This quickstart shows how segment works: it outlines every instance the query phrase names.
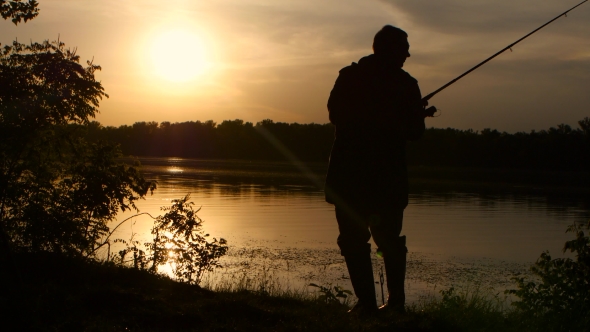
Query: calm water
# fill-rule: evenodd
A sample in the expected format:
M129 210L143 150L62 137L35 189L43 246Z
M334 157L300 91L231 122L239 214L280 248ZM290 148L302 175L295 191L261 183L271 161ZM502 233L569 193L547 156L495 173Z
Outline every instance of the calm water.
M235 274L246 258L253 270L242 273L256 273L271 267L276 273L273 277L281 280L282 286L299 287L309 281L347 285L345 269L335 243L338 232L332 205L325 203L320 186L322 165L308 169L278 163L273 164L203 161L176 159L146 159L142 161L147 178L158 180L158 190L138 204L139 209L155 216L161 214L159 208L189 193L196 206L201 208L199 215L205 222L205 230L213 236L227 239L232 249L227 257L225 273ZM563 243L572 237L564 231L574 221L583 222L590 218L587 196L570 198L511 194L509 190L502 194L489 195L485 193L449 191L432 192L422 191L411 193L409 206L405 211L403 234L407 235L410 258L408 269L409 297L414 299L429 286L453 284L462 281L490 283L494 286L505 284L513 274L524 271L546 249L554 256L560 256ZM149 218L137 217L120 227L115 237L128 238L132 235L142 242L151 238L149 233L152 223ZM375 260L377 276L380 262ZM128 213L120 216L119 220L132 215Z

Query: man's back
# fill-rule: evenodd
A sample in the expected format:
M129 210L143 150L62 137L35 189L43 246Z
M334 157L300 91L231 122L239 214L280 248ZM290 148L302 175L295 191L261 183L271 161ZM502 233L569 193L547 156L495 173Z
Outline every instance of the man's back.
M389 139L414 140L419 138L424 130L423 118L417 114L422 105L420 91L416 80L399 67L395 67L387 58L374 55L361 58L358 64L354 63L342 69L328 100L328 107L330 120L337 128L337 137L353 136L357 139Z
M416 80L385 57L370 55L351 65L342 69L329 98L328 107L331 122L336 125L336 138L332 152L327 181L328 186L351 204L370 205L376 204L380 201L397 202L399 206L407 204L407 174L405 164L405 141L419 138L424 131L424 122L418 111L421 107L421 96Z

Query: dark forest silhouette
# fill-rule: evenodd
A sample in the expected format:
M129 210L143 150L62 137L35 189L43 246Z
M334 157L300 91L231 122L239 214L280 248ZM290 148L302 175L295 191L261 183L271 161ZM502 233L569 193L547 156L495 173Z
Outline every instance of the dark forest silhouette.
M217 124L213 121L172 123L143 122L117 127L103 127L97 122L90 123L88 130L90 140L107 140L120 144L124 154L136 156L220 159L269 160L275 161L286 160L285 156L258 131L262 129L271 134L302 162L327 162L333 140L334 128L331 124L306 124L275 122L267 119L255 124L236 119ZM490 129L479 131L470 130L428 128L421 140L407 143L408 164L417 166L465 167L565 171L586 171L590 169L590 117L578 121L579 129L565 124L539 131L508 133Z

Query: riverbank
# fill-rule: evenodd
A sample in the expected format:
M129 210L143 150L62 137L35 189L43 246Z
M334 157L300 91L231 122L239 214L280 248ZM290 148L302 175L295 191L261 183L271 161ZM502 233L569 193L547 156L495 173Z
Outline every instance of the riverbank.
M249 289L240 289L213 291L176 282L166 277L132 269L89 261L64 258L48 254L12 256L11 262L2 265L13 267L2 272L2 283L4 290L0 309L3 314L3 329L11 331L259 331L441 331L475 330L484 331L517 330L518 324L509 314L503 313L501 305L493 299L485 299L474 292L468 297L451 292L446 300L434 299L409 307L406 314L391 314L365 318L347 314L347 306L337 302L327 303L318 296L308 296L295 292L272 294Z

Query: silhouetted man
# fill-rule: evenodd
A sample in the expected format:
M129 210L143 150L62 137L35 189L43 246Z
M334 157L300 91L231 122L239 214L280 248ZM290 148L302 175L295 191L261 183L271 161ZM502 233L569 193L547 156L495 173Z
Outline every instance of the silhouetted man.
M351 312L371 312L377 309L369 242L371 235L384 259L389 296L387 304L382 307L403 311L405 300L404 284L407 252L405 237L401 235L403 212L408 203L408 182L405 155L406 141L419 139L425 130L424 117L433 115L431 109L425 111L417 81L401 68L410 55L407 34L402 30L387 24L375 35L373 46L374 54L365 57L341 70L329 97L328 106L330 121L336 126L335 139L330 158L330 163L326 179L326 200L335 205L336 215L340 233L337 242L345 259L355 294L360 299Z

